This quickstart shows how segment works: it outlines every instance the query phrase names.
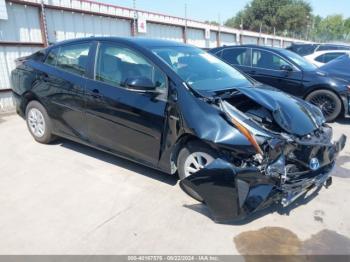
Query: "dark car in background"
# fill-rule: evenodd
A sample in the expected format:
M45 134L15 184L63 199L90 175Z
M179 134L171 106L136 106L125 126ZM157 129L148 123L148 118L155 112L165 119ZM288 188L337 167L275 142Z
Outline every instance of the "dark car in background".
M292 45L286 48L286 49L294 52L300 55L301 56L306 56L318 51L340 50L350 50L350 46L349 45L331 44L325 44L305 43L293 43Z
M136 38L92 38L62 42L17 61L17 67L12 73L13 90L18 113L26 119L29 131L37 142L48 143L57 136L66 138L117 155L170 174L177 172L181 180L181 188L192 197L205 203L212 213L214 219L221 222L233 219L241 219L254 212L277 202L285 207L311 190L330 185L331 181L330 175L338 153L344 148L346 137L342 136L338 142L332 142L332 129L327 125L321 111L311 104L267 86L259 85L216 57L197 48L174 42Z
M333 60L320 68L323 71L334 77L343 79L349 82L350 85L350 53L346 55L342 56L334 60ZM349 88L350 90L350 86L349 84Z
M349 84L344 80L332 77L328 74L306 60L302 57L290 51L285 49L265 47L253 45L244 45L240 46L227 46L213 49L208 51L253 78L257 81L274 87L288 93L304 99L318 106L322 111L328 121L334 121L339 115L349 115L349 97L350 93Z

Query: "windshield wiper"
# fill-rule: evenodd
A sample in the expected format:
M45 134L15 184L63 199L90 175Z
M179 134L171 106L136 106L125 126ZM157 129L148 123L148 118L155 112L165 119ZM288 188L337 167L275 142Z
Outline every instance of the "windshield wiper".
M226 97L230 97L232 96L240 93L240 91L239 91L234 88L229 88L231 89L225 90L214 91L217 97L226 98Z

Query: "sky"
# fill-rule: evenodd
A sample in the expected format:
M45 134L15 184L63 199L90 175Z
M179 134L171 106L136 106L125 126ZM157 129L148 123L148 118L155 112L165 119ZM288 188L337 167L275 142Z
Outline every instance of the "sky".
M143 10L157 12L170 15L184 17L185 15L185 4L187 4L187 8L188 18L201 21L210 20L219 21L219 13L222 22L233 16L247 4L251 0L136 0L136 8ZM315 14L323 16L334 14L341 14L345 17L350 17L350 0L307 0L313 8ZM133 0L95 0L95 1L107 3L130 8L133 6Z

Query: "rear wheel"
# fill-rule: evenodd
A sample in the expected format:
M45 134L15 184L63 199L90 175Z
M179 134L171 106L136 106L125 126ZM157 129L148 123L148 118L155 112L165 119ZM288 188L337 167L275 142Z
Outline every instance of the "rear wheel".
M52 134L52 128L51 121L46 111L46 110L39 102L35 101L31 101L27 106L26 111L26 120L28 128L31 134L36 141L42 143L46 144L51 142L52 141L54 137Z
M178 157L178 173L180 180L182 180L189 176L193 175L215 160L219 156L216 152L209 147L202 143L198 142L191 142L180 150ZM203 199L194 191L190 188L183 184L183 190L192 197L198 201L203 202Z
M327 90L317 90L307 95L306 100L315 105L319 107L324 115L327 121L333 121L338 117L341 112L342 108L342 104L340 99L339 98L334 92Z

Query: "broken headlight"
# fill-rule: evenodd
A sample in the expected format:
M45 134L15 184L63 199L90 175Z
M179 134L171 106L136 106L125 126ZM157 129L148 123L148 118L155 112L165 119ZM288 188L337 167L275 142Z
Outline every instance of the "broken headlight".
M251 121L250 121L249 117L248 117L240 111L231 105L225 102L221 104L221 108L226 114L227 119L241 132L252 145L255 149L256 153L262 156L264 153L259 143L257 138L267 138L270 136L269 135L262 131L261 131L259 127Z
M276 161L269 165L267 167L265 171L268 176L279 178L279 177L281 178L281 182L284 183L286 180L287 176L287 172L285 162L285 156L283 155L281 155Z

